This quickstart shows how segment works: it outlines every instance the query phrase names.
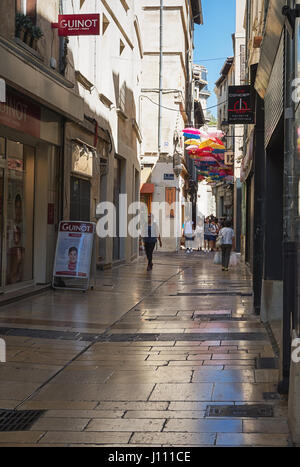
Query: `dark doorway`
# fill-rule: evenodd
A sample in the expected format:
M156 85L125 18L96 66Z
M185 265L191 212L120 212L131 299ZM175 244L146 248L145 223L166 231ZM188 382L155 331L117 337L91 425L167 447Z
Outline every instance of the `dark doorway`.
M71 177L70 186L70 220L75 221L90 221L90 191L91 187L89 181L75 177Z

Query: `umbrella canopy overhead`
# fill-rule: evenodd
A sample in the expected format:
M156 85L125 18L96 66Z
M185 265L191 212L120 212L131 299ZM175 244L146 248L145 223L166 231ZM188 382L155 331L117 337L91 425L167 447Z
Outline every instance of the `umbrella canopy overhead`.
M187 152L190 158L194 160L194 164L197 170L198 180L202 180L206 179L208 183L214 183L223 180L233 183L233 169L224 165L225 144L221 141L225 134L220 130L209 131L205 132L191 127L183 130Z

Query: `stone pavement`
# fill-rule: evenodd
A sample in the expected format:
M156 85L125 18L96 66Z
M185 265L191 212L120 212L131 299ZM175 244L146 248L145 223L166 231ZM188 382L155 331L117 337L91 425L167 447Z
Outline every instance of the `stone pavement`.
M134 264L99 273L95 290L86 293L65 291L51 291L0 308L0 335L7 343L7 363L0 363L0 409L43 410L43 414L31 426L22 431L0 431L0 446L189 446L290 446L290 440L287 422L287 402L279 397L276 391L279 370L265 368L275 363L276 349L265 328L252 313L250 276L244 266L238 266L225 273L215 265L211 254L180 252L176 254L155 253L153 271L147 272L144 257ZM254 417L240 409L259 405L264 410L270 409L274 413L260 412ZM209 406L227 406L226 413L209 412ZM228 413L234 407L233 414Z

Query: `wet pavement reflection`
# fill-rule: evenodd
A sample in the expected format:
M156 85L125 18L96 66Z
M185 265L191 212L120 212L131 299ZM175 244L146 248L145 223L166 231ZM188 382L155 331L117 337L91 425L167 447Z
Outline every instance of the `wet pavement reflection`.
M252 310L251 278L245 267L238 266L224 273L214 264L212 255L195 252L191 255L180 252L176 254L155 254L155 263L152 271L147 272L144 258L133 264L98 273L95 290L85 293L65 291L50 291L0 308L0 337L5 339L7 346L7 363L0 363L0 409L45 409L44 414L26 431L0 432L0 446L280 446L290 446L290 440L287 419L287 402L277 394L278 369L257 369L257 357L276 357L266 329ZM241 405L272 404L273 417L210 417L206 409L209 405Z

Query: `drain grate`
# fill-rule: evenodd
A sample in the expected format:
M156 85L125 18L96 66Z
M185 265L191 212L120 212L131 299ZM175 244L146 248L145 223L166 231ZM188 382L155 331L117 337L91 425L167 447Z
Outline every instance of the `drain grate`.
M225 296L233 296L250 297L254 294L253 293L235 292L224 291L212 292L211 289L209 290L196 293L190 292L173 294L169 295L170 297L183 296L181 297L188 296L186 297L207 296L220 296L218 295Z
M18 411L16 410L12 410L0 409L0 432L7 431L24 431L29 429L38 419L45 411L43 410L22 410Z
M256 369L278 369L279 365L278 364L278 360L277 358L269 357L256 357L255 363Z
M266 400L280 400L280 394L276 392L264 392L263 395L263 399Z
M245 417L249 418L270 417L274 417L273 407L269 405L265 405L261 404L261 405L208 405L206 410L205 417Z

